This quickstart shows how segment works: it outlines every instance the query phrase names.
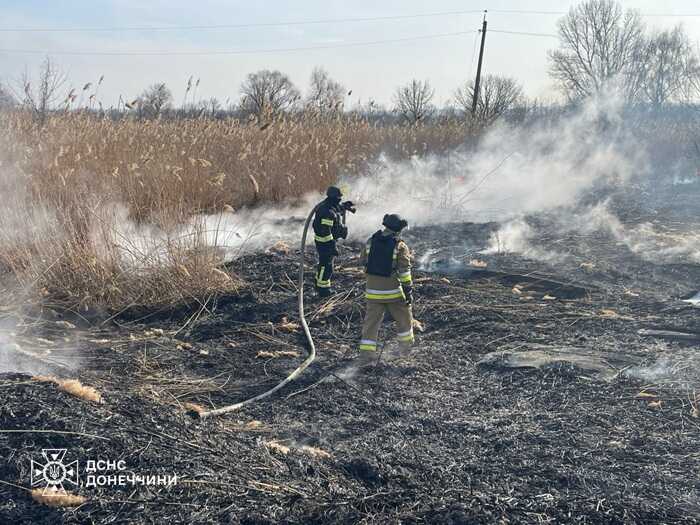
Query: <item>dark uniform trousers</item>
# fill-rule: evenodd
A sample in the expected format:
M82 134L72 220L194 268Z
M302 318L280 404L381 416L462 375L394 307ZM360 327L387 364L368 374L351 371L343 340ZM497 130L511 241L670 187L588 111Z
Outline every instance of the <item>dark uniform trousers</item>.
M317 288L330 288L334 269L334 259L337 254L334 242L322 243L316 242L319 263L317 269L315 282Z

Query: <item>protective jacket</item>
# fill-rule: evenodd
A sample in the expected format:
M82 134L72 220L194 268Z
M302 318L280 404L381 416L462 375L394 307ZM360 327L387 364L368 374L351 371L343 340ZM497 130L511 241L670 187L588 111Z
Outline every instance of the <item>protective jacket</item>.
M365 295L367 303L359 349L363 351L376 351L379 332L385 313L389 313L398 325L397 338L401 344L411 345L414 341L412 309L410 304L412 296L411 258L409 248L396 232L387 229L375 233L367 242L361 253L361 262L365 265L367 286Z
M365 265L366 277L366 292L365 296L368 301L384 303L397 302L406 302L406 297L403 287L411 287L412 283L411 268L411 255L408 247L398 234L390 230L386 229L377 232L368 240L361 253L361 264Z
M343 223L343 213L340 207L340 200L327 198L322 203L317 210L313 222L314 238L319 258L319 262L316 274L316 288L330 290L332 283L332 278L334 270L334 256L338 254L336 246L336 239L347 237L347 229Z
M344 238L347 234L347 230L343 223L343 216L340 204L337 200L325 199L316 212L313 223L314 237L316 243L322 244L331 243L334 247L335 239Z

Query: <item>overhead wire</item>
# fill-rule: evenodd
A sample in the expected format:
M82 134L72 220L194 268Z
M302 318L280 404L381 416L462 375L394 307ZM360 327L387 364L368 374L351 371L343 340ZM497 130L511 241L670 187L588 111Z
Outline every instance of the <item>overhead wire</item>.
M522 31L505 30L495 29L488 29L488 33L496 33L518 35L524 36L547 37L551 37L558 38L558 35L551 33L528 32Z
M0 54L41 54L79 56L196 56L219 55L241 55L307 51L355 47L408 42L467 35L478 31L465 31L424 35L409 37L390 39L311 46L290 47L286 48L246 49L214 51L205 50L199 51L72 51L28 49L0 49Z
M371 17L337 18L272 22L266 22L231 24L172 26L139 26L76 28L0 28L0 32L88 32L159 31L204 30L237 29L265 27L270 27L348 23L354 23L380 21L401 20L483 13L483 10L462 10L458 11L449 11L402 15L392 15Z
M501 9L445 11L416 14L345 18L231 24L176 26L134 26L95 28L0 28L0 33L17 32L107 32L134 31L174 31L247 28L344 23L358 23L362 22L400 20L482 13L493 13L527 15L565 15L567 11L528 10L520 9ZM54 55L59 56L195 56L246 55L296 52L357 47L417 41L474 34L477 39L479 30L414 36L400 38L291 47L223 50L201 50L185 51L165 50L149 51L145 50L131 51L83 51L13 48L0 48L0 54ZM558 38L555 33L535 32L488 28L491 33L533 37ZM654 17L700 17L700 13L639 13L643 16ZM473 65L476 46L476 42L473 47L471 69Z
M559 16L566 15L569 11L510 9L473 9L467 10L443 11L401 15L392 15L365 17L332 18L309 20L295 20L272 22L254 22L230 24L168 25L144 26L83 27L0 27L0 32L31 33L43 33L62 32L66 33L81 32L131 32L213 30L238 29L271 27L335 24L416 19L471 14L491 13L525 15L536 15ZM700 13L649 13L639 12L640 16L647 17L700 17Z
M512 14L535 15L545 15L560 16L568 14L570 11L540 10L507 9L488 9L488 13ZM700 17L700 12L696 13L651 13L639 12L639 15L643 17Z

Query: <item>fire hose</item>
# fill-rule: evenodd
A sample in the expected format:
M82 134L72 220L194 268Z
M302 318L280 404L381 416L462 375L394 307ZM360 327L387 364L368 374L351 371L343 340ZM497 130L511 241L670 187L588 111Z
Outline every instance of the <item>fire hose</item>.
M304 309L304 256L307 234L310 223L315 213L322 203L318 203L310 212L305 222L301 239L301 248L298 281L298 307L299 317L307 340L309 344L309 353L306 359L288 376L282 381L270 390L248 399L235 404L208 411L200 411L196 414L201 418L221 415L238 410L243 407L268 397L299 377L314 360L316 355L315 345L305 318Z

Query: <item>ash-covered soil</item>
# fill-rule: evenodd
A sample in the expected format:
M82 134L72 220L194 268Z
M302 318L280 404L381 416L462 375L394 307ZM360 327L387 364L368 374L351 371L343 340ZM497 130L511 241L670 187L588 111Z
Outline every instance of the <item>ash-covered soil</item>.
M697 402L700 329L698 310L679 300L700 288L700 265L685 262L671 263L637 252L608 233L586 234L562 231L550 215L529 218L539 258L508 254L482 254L498 224L455 224L411 230L406 237L423 265L416 273L416 317L425 325L411 356L399 356L393 343L386 344L377 367L359 370L353 366L362 314L362 279L357 263L358 243L344 246L336 281L339 293L329 301L308 300L307 315L318 349L318 360L300 379L274 397L227 416L202 420L188 414L187 402L216 408L248 398L276 384L301 362L307 351L296 313L297 251L276 250L240 259L228 268L250 283L239 297L214 297L200 305L169 312L130 311L98 328L58 326L46 311L40 336L56 358L63 346L80 347L80 371L54 370L98 389L103 403L88 402L23 373L4 374L0 381L0 521L4 523L301 523L700 523L700 425ZM78 509L53 509L33 501L30 495L30 460L41 460L41 449L67 449L66 459L78 459L83 479L86 460L123 460L129 473L179 476L176 486L66 487L88 499ZM560 363L524 370L478 364L490 352L524 352L534 347L575 351L598 356L614 372L603 378L588 369ZM631 227L653 219L660 229L692 225L694 220L623 205L622 221ZM684 339L649 335L645 330L677 330L687 335ZM546 250L560 254L548 260L540 255ZM391 341L391 325L383 333Z

